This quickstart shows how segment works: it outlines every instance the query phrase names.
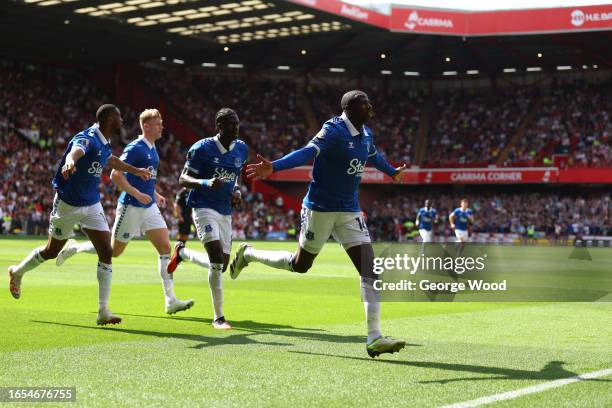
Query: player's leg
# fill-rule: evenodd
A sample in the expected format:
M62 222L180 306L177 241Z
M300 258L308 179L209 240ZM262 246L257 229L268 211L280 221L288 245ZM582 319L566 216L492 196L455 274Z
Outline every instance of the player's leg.
M184 242L179 240L174 246L174 250L168 264L168 273L173 273L181 262L185 261L193 263L207 269L210 268L210 259L208 259L208 255L202 252L186 248ZM218 231L212 231L211 227L206 220L211 218L214 211L207 208L193 208L193 220L196 227L196 231L199 241L203 243L218 239Z
M112 314L108 306L112 277L112 256L111 235L103 209L100 203L83 208L84 215L80 222L82 228L88 237L95 249L98 256L97 275L99 290L99 308L97 321L97 325L116 324L121 322L121 318Z
M194 300L190 299L186 301L179 300L174 293L174 284L172 275L167 271L171 251L168 231L162 218L160 221L164 223L162 228L157 228L147 229L145 233L150 241L156 249L158 253L158 272L162 281L162 285L164 293L165 303L165 312L171 314L190 309L194 304Z
M373 358L384 353L394 353L405 347L405 341L382 336L380 328L380 292L374 288L374 282L378 278L374 272L373 264L374 260L374 254L366 224L362 215L357 213L339 213L333 231L333 236L344 248L360 276L360 283L361 295L364 306L368 333L367 337L366 348L368 355Z
M301 228L299 240L299 246L296 252L260 250L256 249L245 243L241 244L230 266L230 274L233 279L237 278L241 271L245 267L251 262L258 262L276 269L282 269L293 272L304 273L308 271L312 265L315 258L331 234L333 227L333 223L334 213L329 213L313 211L303 207L301 217Z
M17 299L21 296L21 285L23 276L26 272L35 268L48 259L56 258L68 239L73 233L72 231L75 223L79 220L79 207L74 207L67 204L62 201L56 196L53 203L53 207L50 216L48 241L44 247L38 247L32 250L19 264L9 266L8 270L9 274L9 288L12 296Z
M32 250L19 264L9 266L8 270L9 276L9 289L11 294L15 299L19 299L21 294L21 284L23 276L26 272L35 268L46 260L55 258L65 244L67 240L54 238L52 235L49 235L47 243L44 247L38 247Z
M177 235L176 240L184 244L188 241L191 231L192 219L191 214L183 214L183 221L178 223L178 231Z

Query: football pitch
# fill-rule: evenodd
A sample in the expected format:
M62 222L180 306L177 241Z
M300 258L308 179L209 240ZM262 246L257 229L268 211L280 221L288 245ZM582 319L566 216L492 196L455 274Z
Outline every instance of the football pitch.
M299 275L251 264L235 282L224 273L225 314L235 330L221 333L211 327L212 314L206 269L183 262L175 274L175 290L180 299L194 298L194 308L170 317L164 313L161 283L157 271L157 257L151 245L144 241L132 241L121 258L115 259L110 308L125 320L118 326L96 327L97 300L96 257L87 254L72 258L58 269L52 260L25 275L20 301L9 295L6 269L44 241L25 239L0 239L0 268L5 277L0 296L0 387L76 387L76 406L274 406L319 407L324 406L437 407L499 395L583 374L612 368L612 303L382 303L382 333L408 341L407 347L398 354L386 354L374 360L366 355L364 311L359 295L359 278L340 246L328 242L308 274ZM494 403L499 407L612 407L612 370L597 376ZM515 247L517 261L531 251L534 258L566 259L569 248ZM296 243L259 243L258 248L294 250ZM611 249L593 250L594 261L602 253ZM189 248L202 249L198 242L188 242Z

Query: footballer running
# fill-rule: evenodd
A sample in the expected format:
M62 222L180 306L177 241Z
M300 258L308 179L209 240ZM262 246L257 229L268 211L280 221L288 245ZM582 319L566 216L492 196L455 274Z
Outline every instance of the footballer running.
M171 250L167 225L157 205L165 206L166 199L155 190L159 161L159 157L154 143L162 137L163 125L161 114L157 109L147 109L140 114L139 118L142 134L126 146L120 158L125 162L137 167L146 168L151 172L151 178L145 181L133 175L115 170L111 172L111 179L122 191L118 201L112 235L112 257L119 257L124 251L131 239L143 232L158 252L158 272L161 278L165 301L165 310L168 315L189 309L194 305L194 300L183 301L177 298L174 292L173 277L167 271ZM95 253L93 242L78 243L71 238L57 256L56 263L59 267L69 258L78 253Z
M258 250L244 243L240 246L230 267L231 277L235 279L250 262L258 262L274 268L299 273L307 272L330 235L342 245L360 275L361 293L364 304L368 331L366 349L369 356L373 358L381 354L397 352L406 346L405 341L383 336L380 329L380 293L374 289L373 284L376 279L373 269L374 254L368 230L358 202L358 189L366 164L370 163L399 183L406 164L394 169L377 150L374 144L371 129L364 124L374 115L369 98L364 92L355 90L344 94L341 100L342 115L326 121L320 132L305 146L273 162L258 155L260 163L247 165L247 177L266 178L272 173L303 165L314 159L311 182L303 203L299 244L296 252Z
M103 104L96 112L97 123L75 135L69 143L62 157L52 182L53 187L56 192L50 217L49 236L45 246L36 248L17 265L12 265L8 267L10 293L16 299L20 299L22 279L25 273L35 268L47 260L56 258L69 238L73 236L74 224L80 224L81 228L90 240L94 250L98 255L97 275L99 291L99 308L97 318L97 325L115 324L120 323L122 319L111 312L108 306L112 276L112 254L111 237L108 224L100 200L99 185L102 172L106 165L117 171L127 172L146 181L151 177L148 169L135 167L112 155L109 138L118 134L122 127L122 118L118 108L111 104Z

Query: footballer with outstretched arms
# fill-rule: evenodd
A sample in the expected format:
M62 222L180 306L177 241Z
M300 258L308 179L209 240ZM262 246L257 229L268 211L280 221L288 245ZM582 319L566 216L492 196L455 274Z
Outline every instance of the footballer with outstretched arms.
M351 91L344 94L341 100L342 115L328 120L317 135L305 146L273 162L258 155L259 163L247 165L247 177L266 178L272 173L306 164L314 159L311 183L304 199L301 217L302 221L298 247L296 252L258 250L247 244L241 245L230 267L232 278L236 278L249 263L258 262L274 268L299 273L307 272L326 241L331 235L342 245L361 277L361 293L364 304L368 331L366 349L369 356L373 358L383 353L394 353L405 347L405 341L382 336L380 329L380 293L372 287L376 278L373 269L374 254L368 230L358 202L358 191L361 178L367 163L373 164L377 169L392 177L395 182L400 182L405 164L397 168L392 167L377 150L374 144L371 129L364 124L374 115L368 95L361 91Z
M468 199L465 198L460 201L460 207L456 208L449 216L449 220L450 226L455 232L457 238L457 242L464 243L469 241L469 237L468 228L470 223L473 224L474 222L473 211L469 208L469 204Z
M173 207L173 216L178 219L178 231L176 240L185 244L189 238L191 231L192 220L191 209L187 205L187 199L190 189L182 187L176 195Z
M135 167L112 155L109 138L118 134L122 126L122 119L119 109L110 103L99 107L96 114L97 123L75 135L69 143L62 157L52 182L56 193L50 218L48 240L46 246L36 248L17 265L11 265L8 269L10 282L9 289L14 298L19 299L21 295L21 285L24 274L47 260L56 258L69 238L73 235L73 226L78 223L89 238L98 256L97 275L99 290L99 308L97 318L97 324L101 325L121 323L121 318L113 314L108 307L112 274L112 251L110 230L100 200L99 184L102 172L106 165L115 170L130 173L147 181L151 177L148 169Z
M208 269L208 276L214 312L213 327L220 330L228 330L233 328L225 318L222 307L223 303L222 274L228 266L231 249L231 218L232 210L241 204L241 195L238 184L242 169L248 157L248 147L243 141L238 139L239 127L239 118L234 110L222 107L215 115L216 136L200 140L189 149L184 169L179 179L179 185L191 189L188 195L187 204L192 209L192 215L199 239L206 250L206 254L201 252L185 248L185 244L179 240L176 244L168 268L169 273L173 273L180 262L189 261Z
M112 235L112 257L119 257L124 251L131 239L143 232L158 252L158 272L161 278L164 295L166 313L171 314L186 310L193 306L193 300L183 301L177 298L174 292L174 284L172 276L168 274L167 269L171 250L168 229L165 221L158 207L157 202L164 208L166 199L155 190L159 161L159 157L154 143L162 137L163 123L160 112L156 109L146 109L140 114L139 118L142 134L126 146L120 158L125 162L137 167L147 168L151 174L151 178L146 181L130 174L115 170L111 174L111 179L122 191L118 201ZM95 253L95 247L91 241L78 243L71 238L57 256L56 261L57 266L61 266L67 259L78 253Z

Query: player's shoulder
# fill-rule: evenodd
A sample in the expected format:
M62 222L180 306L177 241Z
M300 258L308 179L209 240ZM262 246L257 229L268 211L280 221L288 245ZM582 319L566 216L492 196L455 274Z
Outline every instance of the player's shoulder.
M344 122L341 117L333 117L325 122L316 137L323 139L332 137L338 134L342 129Z
M243 150L248 150L249 147L248 146L243 140L239 139L235 139L235 146L236 146Z
M204 138L197 141L191 146L189 150L191 151L196 150L202 150L208 148L213 142L214 141L212 137L207 137L209 138Z

